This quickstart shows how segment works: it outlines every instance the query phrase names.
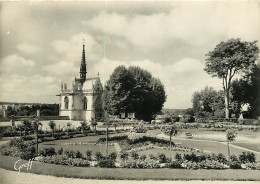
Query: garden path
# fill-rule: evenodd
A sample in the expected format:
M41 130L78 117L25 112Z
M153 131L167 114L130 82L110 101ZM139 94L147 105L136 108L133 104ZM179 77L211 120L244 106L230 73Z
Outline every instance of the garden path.
M176 137L172 137L172 140L183 140L188 141L203 142L207 142L218 143L225 144L226 146L226 142L220 141L207 140L195 139L180 138ZM230 147L236 148L240 149L244 151L248 151L252 152L257 155L260 156L260 152L246 148L239 146L231 144L230 143ZM159 138L164 138L169 139L169 136L164 134L157 134L159 135L155 135Z

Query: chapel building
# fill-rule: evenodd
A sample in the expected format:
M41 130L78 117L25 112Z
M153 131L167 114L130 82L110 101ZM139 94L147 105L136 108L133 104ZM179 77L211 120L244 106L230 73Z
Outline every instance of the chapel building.
M103 114L102 101L102 97L103 87L98 74L98 76L93 78L87 78L87 70L85 52L85 45L83 42L83 47L81 63L80 68L80 78L75 78L69 88L66 83L62 82L61 85L61 90L59 95L60 97L60 103L59 116L68 116L72 120L76 120L85 121L89 123L92 121L98 121L102 118Z

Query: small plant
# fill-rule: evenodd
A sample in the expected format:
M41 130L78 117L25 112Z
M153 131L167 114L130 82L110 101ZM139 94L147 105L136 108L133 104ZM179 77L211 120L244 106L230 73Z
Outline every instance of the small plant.
M55 148L51 147L49 148L44 148L39 151L39 155L46 157L47 156L51 156L56 155L56 153Z
M256 161L255 154L251 152L242 152L241 156L240 154L239 157L239 161L242 163L252 163Z
M174 158L178 161L181 161L182 159L182 155L180 153L176 153Z
M153 160L156 158L153 154L149 154L149 158Z
M165 154L161 153L158 153L158 156L160 163L165 163L166 162L166 158Z
M147 155L142 155L140 158L140 160L144 161L147 157L145 156Z
M57 152L58 155L63 155L63 148L61 147Z
M123 153L122 153L120 157L122 157L120 158L124 160L128 160L128 158L129 154L125 152Z
M92 151L88 150L86 151L87 159L87 160L91 160L92 155Z
M75 156L77 158L83 158L83 156L81 152L80 151L76 151Z
M139 156L136 152L132 152L131 157L135 160L136 160L140 157Z
M236 134L237 135L235 131L233 130L229 130L231 129L227 130L226 134L227 142L228 151L229 161L230 159L230 150L229 146L230 142L234 142L236 138Z
M99 161L103 159L103 154L102 156L101 152L96 152L95 157L97 161Z
M117 156L116 152L113 152L107 157L112 160L116 160Z

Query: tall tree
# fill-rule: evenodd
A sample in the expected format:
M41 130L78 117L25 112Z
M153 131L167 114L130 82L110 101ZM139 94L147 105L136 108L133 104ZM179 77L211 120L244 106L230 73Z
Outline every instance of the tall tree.
M105 89L105 107L109 114L116 115L120 115L120 113L135 113L136 119L151 120L156 113L160 112L166 99L165 90L163 85L159 79L152 77L151 73L138 67L134 66L130 66L128 69L123 66L118 66L120 67L116 68L110 78L107 82Z
M69 130L72 125L69 121L67 124L67 135L69 135Z
M256 44L256 41L252 42L243 42L239 39L231 39L225 42L222 42L215 47L215 49L207 54L205 71L209 74L215 77L222 79L222 83L224 91L225 101L225 117L229 119L230 112L229 114L230 102L230 95L231 83L234 76L238 73L246 73L255 67L255 63L258 58L259 49Z
M30 120L26 118L26 119L23 120L22 123L23 128L24 132L24 138L26 138L26 132L30 130L31 130L32 126L32 125Z
M50 121L49 122L49 126L52 131L52 137L54 137L54 132L56 125L56 123L52 120Z
M204 89L200 91L196 91L193 95L192 99L193 107L196 117L213 117L211 116L217 117L219 118L224 116L224 99L223 92L214 90L212 87L205 87Z
M36 118L32 120L32 124L36 134L36 152L38 155L38 130L39 126L42 126L42 124L39 120L39 119Z
M247 116L251 118L256 118L260 116L260 96L259 98L260 90L260 67L256 66L251 72L239 79L235 79L232 83L231 94L232 102L231 104L233 108L232 108L237 117L238 117L241 112L242 108L241 110L242 105L249 105Z
M234 130L228 129L226 133L227 143L228 153L229 161L230 159L230 147L229 146L230 142L234 142L237 134L236 133Z
M111 75L105 86L104 100L105 104L105 109L109 114L116 115L120 115L120 113L125 112L129 110L130 100L130 93L134 83L133 77L130 74L125 66L118 66Z

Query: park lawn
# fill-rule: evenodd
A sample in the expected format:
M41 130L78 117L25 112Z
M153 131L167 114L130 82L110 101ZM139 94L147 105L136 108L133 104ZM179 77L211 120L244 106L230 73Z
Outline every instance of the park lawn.
M63 145L61 144L68 143L80 143L80 142L84 143L88 143L92 142L96 143L100 137L105 137L103 136L88 136L86 137L74 138L61 140L57 140L53 141L45 142L39 144L39 149L51 147L53 147L57 150L56 151L61 148L63 148L64 152L66 150L70 150L79 151L84 154L86 154L87 149L88 150L92 151L92 155L94 158L95 153L99 151L104 155L105 153L106 155L106 145L102 144L92 145ZM116 152L115 148L113 145L109 145L108 148L108 153Z
M48 175L60 177L80 178L91 179L115 179L146 180L232 180L255 181L259 181L260 179L258 170L234 170L230 169L224 170L197 170L175 169L138 169L116 168L104 168L78 167L74 167L59 165L50 164L38 162L33 162L31 170L22 169L21 172L36 173L34 174ZM0 155L0 167L6 169L14 171L14 164L19 158L7 156ZM21 161L21 164L29 162L27 161Z
M180 143L182 143L182 147L183 146L194 148L201 149L207 152L211 152L216 154L221 153L225 155L227 158L228 154L227 145L224 141L224 143L216 142L204 141L190 140L186 140L174 139L173 137L173 141ZM238 148L237 148L230 146L230 150L231 154L234 154L238 156L240 154L245 150ZM260 158L260 154L256 154L256 158L259 162Z
M242 147L252 150L260 152L260 143L255 143L241 142L235 142L231 143L231 144Z

